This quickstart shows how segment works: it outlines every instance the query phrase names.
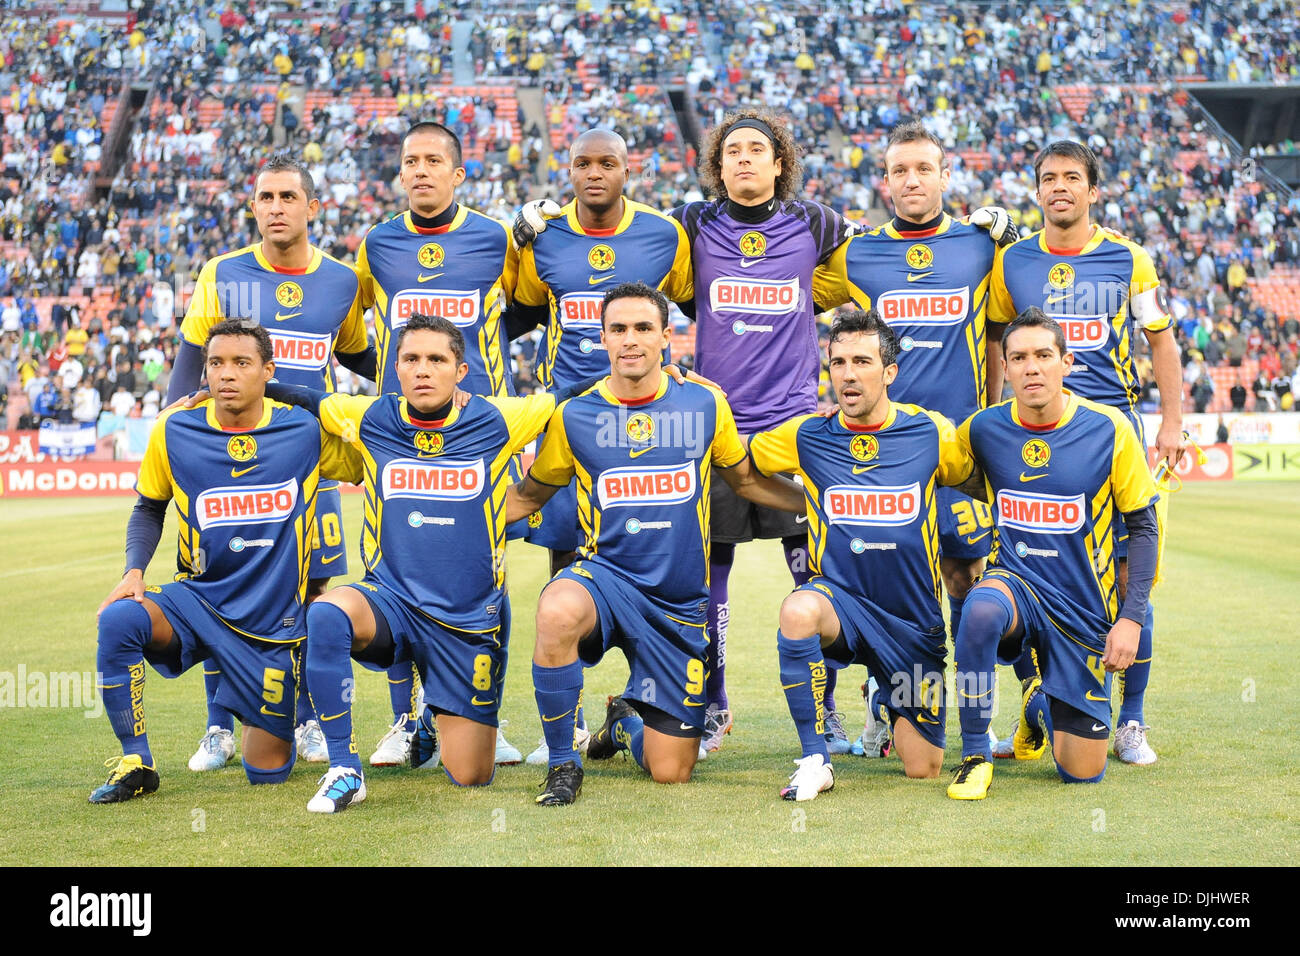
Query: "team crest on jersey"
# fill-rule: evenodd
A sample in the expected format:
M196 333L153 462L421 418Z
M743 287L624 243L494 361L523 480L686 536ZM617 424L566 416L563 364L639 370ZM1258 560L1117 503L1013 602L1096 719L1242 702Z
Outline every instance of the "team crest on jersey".
M626 432L628 437L633 443L642 444L649 442L654 437L655 425L654 420L648 415L644 413L639 413L629 418L626 425Z
M287 308L295 308L302 305L304 297L302 289L295 281L284 281L277 286L275 294L277 302Z
M250 435L235 435L228 440L227 447L228 454L235 462L246 462L257 455L257 441Z
M445 251L440 244L431 242L423 245L417 252L417 261L423 268L439 268L445 263Z
M752 258L764 255L766 250L766 239L762 233L755 231L749 231L743 235L739 241L739 248L743 256Z
M428 455L439 455L443 449L444 441L442 433L431 431L420 431L415 434L414 444L421 453Z
M875 437L871 435L856 435L850 443L850 454L859 461L868 461L876 457L878 450L878 443Z
M913 269L925 269L933 264L933 251L925 244L918 243L910 246L905 255L905 259L908 266Z
M1030 468L1040 468L1047 465L1051 454L1050 446L1040 439L1031 439L1022 446L1022 459Z
M527 523L529 528L537 528L541 526L543 519L541 512L539 511L528 516Z
M588 254L588 262L593 270L602 271L612 268L615 261L615 254L611 247L602 243L591 248Z
M1066 290L1074 284L1075 278L1075 273L1072 267L1068 263L1058 262L1051 267L1048 274L1048 282L1054 288L1060 290Z

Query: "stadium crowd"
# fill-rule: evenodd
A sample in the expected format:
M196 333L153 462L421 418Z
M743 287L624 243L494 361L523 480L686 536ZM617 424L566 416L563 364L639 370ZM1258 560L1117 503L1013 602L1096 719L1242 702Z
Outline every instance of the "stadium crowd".
M29 421L76 412L77 367L105 407L125 377L135 413L150 413L149 393L165 387L179 311L202 262L256 238L246 199L255 171L276 149L302 154L323 198L313 241L347 261L370 225L403 208L394 149L411 118L436 113L463 138L468 178L457 198L503 220L527 197L564 194L565 144L581 128L610 124L628 140L635 168L629 195L664 209L695 195L694 158L664 84L684 78L694 94L685 111L707 129L731 106L761 103L788 111L804 149L808 194L856 219L880 221L887 205L880 167L885 132L902 117L921 116L953 149L950 207L961 212L991 202L1009 207L1023 231L1041 224L1028 160L1053 138L1085 137L1103 161L1099 220L1147 247L1166 281L1184 355L1188 407L1295 407L1300 326L1293 301L1270 294L1270 282L1300 268L1300 199L1284 199L1231 151L1182 81L1267 82L1294 80L1300 68L1296 12L1287 3L1132 4L1119 0L1015 8L994 4L936 6L865 0L838 5L663 2L549 4L347 3L298 9L264 3L242 13L229 3L156 0L116 21L6 10L0 35L4 175L0 183L0 388L23 394ZM469 21L467 56L476 76L518 79L543 89L543 127L515 101L513 87L453 86L453 17ZM112 181L100 184L107 135L133 80L153 83ZM1221 365L1238 370L1228 395L1210 372ZM529 342L516 355L522 385L528 385Z

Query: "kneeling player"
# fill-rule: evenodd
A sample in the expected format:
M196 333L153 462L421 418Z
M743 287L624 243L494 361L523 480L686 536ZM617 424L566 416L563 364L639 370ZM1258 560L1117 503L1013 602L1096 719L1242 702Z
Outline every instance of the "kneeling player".
M572 743L583 686L582 664L594 664L610 647L619 647L627 657L631 676L623 697L611 700L606 723L590 742L587 756L600 760L626 748L657 782L686 782L696 762L704 720L710 475L716 473L745 498L790 511L803 511L802 494L793 482L762 478L751 469L726 401L719 392L693 383L677 384L660 372L659 359L668 340L668 306L663 294L637 282L610 289L602 303L602 341L608 351L612 374L597 387L560 405L549 424L546 439L526 479L510 491L511 519L537 510L576 474L579 515L586 539L576 563L557 574L539 598L533 677L549 755L549 772L538 804L571 804L580 793L584 769Z
M905 774L918 779L939 776L944 744L944 700L945 638L939 596L942 584L938 546L939 485L955 486L970 478L974 466L947 418L916 406L890 402L887 389L898 373L898 337L875 310L845 314L832 325L828 344L829 374L842 410L833 419L808 414L750 438L750 452L760 473L792 472L801 476L808 504L809 554L814 576L783 601L777 638L781 680L804 753L782 797L809 801L835 784L826 739L828 669L863 663L879 684Z
M215 695L244 725L242 753L248 779L254 784L283 782L293 765L295 704L304 626L303 605L317 486L321 475L356 480L336 442L323 442L316 420L300 410L267 400L263 389L274 372L271 340L264 329L229 319L211 328L203 356L213 397L195 408L165 412L153 429L139 476L139 498L127 529L127 574L99 608L98 661L104 704L123 751L106 783L91 793L91 803L116 803L157 790L159 782L146 732L143 692L146 659L164 677L176 677L200 661L214 660L221 673ZM142 575L161 537L167 502L175 499L180 526L177 581L145 588Z
M1104 775L1110 727L1111 672L1125 670L1134 660L1158 560L1159 528L1154 506L1158 495L1135 431L1119 410L1074 396L1061 385L1073 361L1060 326L1037 308L1025 309L1004 333L1004 367L1015 398L973 415L958 431L983 471L996 522L994 552L988 569L967 600L955 646L964 759L947 791L953 799L982 799L993 777L988 734L995 657L1013 661L1028 647L1035 649L1042 673L1040 694L1032 686L1026 694L1027 726L1038 729L1051 744L1058 772L1065 782L1099 782ZM1117 580L1113 520L1118 511L1129 528L1129 584L1121 607Z

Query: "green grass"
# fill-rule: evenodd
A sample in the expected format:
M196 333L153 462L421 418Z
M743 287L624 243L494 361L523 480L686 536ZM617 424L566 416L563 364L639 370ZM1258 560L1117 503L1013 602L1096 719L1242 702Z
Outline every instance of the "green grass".
M1146 712L1160 761L1147 769L1111 763L1102 786L1066 788L1047 762L999 762L989 799L969 804L946 800L943 781L907 781L897 760L838 759L836 791L797 807L776 798L798 748L778 682L774 635L777 608L789 582L776 541L741 547L732 580L729 687L739 724L721 752L699 765L691 785L662 788L622 758L588 767L583 797L573 808L545 809L532 805L541 774L532 767L502 768L490 789L456 790L443 775L396 770L371 772L368 802L336 818L305 813L319 770L300 763L285 786L249 788L239 765L201 776L184 768L203 728L202 680L196 671L169 682L150 672L146 693L151 741L163 780L158 794L120 806L90 807L85 796L107 776L100 762L118 751L107 722L74 709L0 709L6 808L0 819L0 864L542 864L1078 864L1292 864L1300 847L1294 810L1300 791L1300 677L1294 664L1300 644L1296 591L1300 558L1300 485L1279 483L1188 484L1173 500L1166 583L1158 590L1157 656ZM95 668L94 609L118 579L129 499L4 500L0 548L9 557L0 573L0 618L5 636L0 671L86 671ZM516 543L509 554L516 628L503 711L511 740L527 752L541 736L529 678L533 610L545 573L545 553ZM367 754L389 722L383 676L358 669L357 741ZM588 702L621 690L627 668L615 654L587 676ZM856 692L865 671L842 672L838 700L857 731L864 710ZM173 562L171 524L149 580L162 580ZM345 495L350 543L356 541L360 497ZM955 713L949 714L948 768L959 754ZM994 727L1008 733L1013 709L1005 705ZM1016 697L1009 671L1000 690L1004 703Z

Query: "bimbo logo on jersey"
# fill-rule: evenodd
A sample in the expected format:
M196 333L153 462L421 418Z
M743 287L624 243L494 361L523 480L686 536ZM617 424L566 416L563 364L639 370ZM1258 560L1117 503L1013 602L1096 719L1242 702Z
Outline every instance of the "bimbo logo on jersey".
M696 490L695 464L689 462L679 465L648 467L626 467L610 469L602 472L597 481L598 499L602 509L625 506L682 504L692 500Z
M969 309L969 286L964 286L958 289L936 290L891 291L883 294L877 299L877 306L883 319L887 322L923 326L940 326L957 324L963 321Z
M1064 333L1068 350L1076 352L1096 350L1105 346L1109 338L1109 317L1105 315L1058 315L1052 316L1060 325Z
M391 460L382 471L382 494L384 499L405 498L460 501L475 499L485 485L485 467L482 459L468 460L439 460L435 462L404 458Z
M1061 496L1012 492L1004 489L997 493L997 518L1000 526L1048 534L1069 534L1078 531L1083 525L1086 505L1083 495Z
M720 277L710 285L710 306L713 312L729 312L755 314L783 315L797 310L800 304L800 289L798 277L787 280L766 280L750 278Z
M405 326L412 315L419 314L442 317L461 328L472 326L478 319L480 311L480 294L478 290L463 291L457 290L415 290L400 291L393 299L389 313L389 326L395 330Z
M826 489L823 495L824 510L831 524L887 526L902 526L910 523L919 515L920 495L919 482L907 486L875 487L868 488L850 485L832 486Z
M330 357L332 336L328 333L305 333L272 331L268 329L273 346L273 357L277 366L293 369L311 371L321 371L327 366Z
M293 514L298 498L298 486L296 480L291 479L281 484L215 488L201 493L195 502L200 530L223 525L246 525L283 522Z
M566 330L598 331L601 326L601 304L603 300L603 293L578 292L563 295L558 302L559 319L562 327Z

